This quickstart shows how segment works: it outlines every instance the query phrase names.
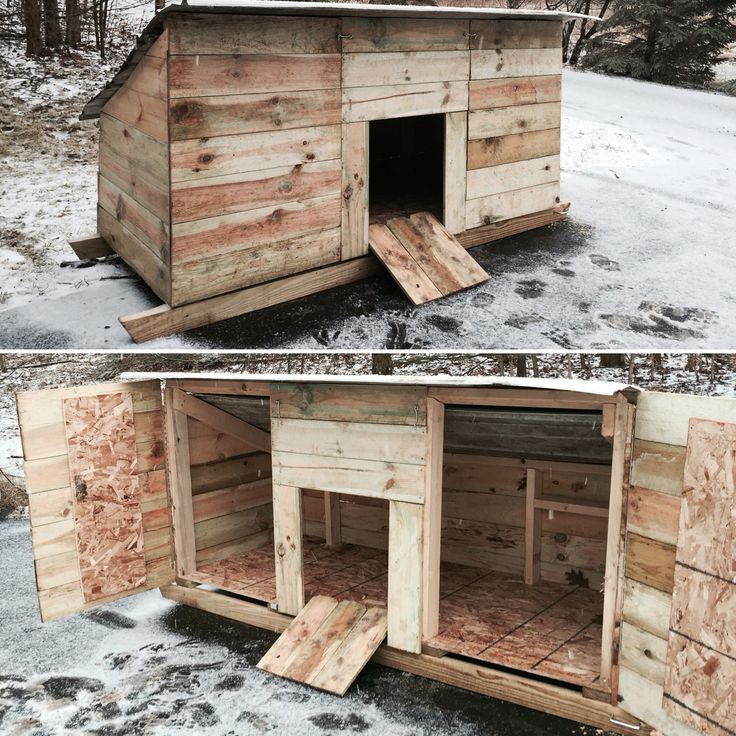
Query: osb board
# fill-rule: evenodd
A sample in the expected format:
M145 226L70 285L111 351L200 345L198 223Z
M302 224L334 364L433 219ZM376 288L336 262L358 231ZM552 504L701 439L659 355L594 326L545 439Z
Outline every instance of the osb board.
M140 488L137 476L136 440L132 398L129 393L120 392L89 397L73 397L64 400L64 412L69 458L70 477L74 493L73 499L75 531L83 597L85 603L138 587L146 582Z
M387 629L387 615L385 610L380 608L368 608L354 601L338 601L328 596L320 595L311 599L257 665L260 669L340 695L344 694L385 638Z
M708 736L736 733L736 649L731 638L736 624L736 609L733 604L736 590L736 424L691 418L689 426L676 561L676 570L664 686L663 709Z

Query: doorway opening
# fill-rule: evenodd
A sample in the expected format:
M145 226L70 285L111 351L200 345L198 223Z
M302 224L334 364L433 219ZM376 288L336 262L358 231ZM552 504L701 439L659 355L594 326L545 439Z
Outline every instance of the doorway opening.
M382 223L391 218L419 212L429 212L442 221L443 215L444 157L444 114L435 114L373 121L369 122L369 216L371 223Z

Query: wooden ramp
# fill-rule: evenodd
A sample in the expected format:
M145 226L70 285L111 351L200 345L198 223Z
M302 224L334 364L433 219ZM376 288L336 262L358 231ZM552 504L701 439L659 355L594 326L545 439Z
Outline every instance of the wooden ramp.
M402 289L413 303L417 305L449 295L486 281L489 277L448 230L431 214L423 212L388 220L385 224L372 224L369 228L369 243L372 251L384 264Z
M315 596L309 601L258 664L258 668L282 677L304 683L316 688L343 696L347 690L386 636L387 628L387 610L380 608L368 608L354 601L338 601L328 596Z

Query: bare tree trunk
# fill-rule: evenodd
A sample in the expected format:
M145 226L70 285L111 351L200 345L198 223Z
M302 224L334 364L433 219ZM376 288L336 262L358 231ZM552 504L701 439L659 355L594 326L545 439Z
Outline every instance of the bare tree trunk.
M26 56L38 56L42 53L41 24L41 12L39 0L23 0L23 13L26 32Z
M635 374L635 358L634 354L629 355L628 376L628 383L632 385L634 384Z
M625 368L626 366L625 355L620 353L607 353L603 354L600 354L599 359L601 368Z
M51 48L57 48L61 46L63 42L59 13L58 0L43 0L43 20L45 43L46 47Z
M527 377L527 372L526 355L520 354L516 356L516 375L523 378Z
M79 0L66 0L65 4L66 14L66 45L73 48L78 48L81 44L81 10Z
M539 376L538 356L534 353L531 357L532 367L532 371L533 377L538 378Z

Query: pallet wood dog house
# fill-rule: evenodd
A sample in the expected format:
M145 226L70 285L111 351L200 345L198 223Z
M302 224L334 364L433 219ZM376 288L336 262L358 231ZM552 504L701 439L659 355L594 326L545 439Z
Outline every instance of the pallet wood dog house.
M136 342L185 330L308 295L379 273L381 260L415 304L439 298L489 278L464 249L562 220L566 208L559 199L561 27L566 14L545 11L287 2L246 2L210 7L191 3L168 6L154 17L120 72L84 109L82 117L100 120L98 235L71 244L81 258L118 252L165 304L120 320Z
M734 458L736 454L736 400L642 392L614 384L539 380L151 374L119 383L23 393L18 398L40 611L44 621L156 586L172 600L283 634L260 665L265 670L342 694L371 655L379 663L622 733L729 734L736 724L734 693Z

